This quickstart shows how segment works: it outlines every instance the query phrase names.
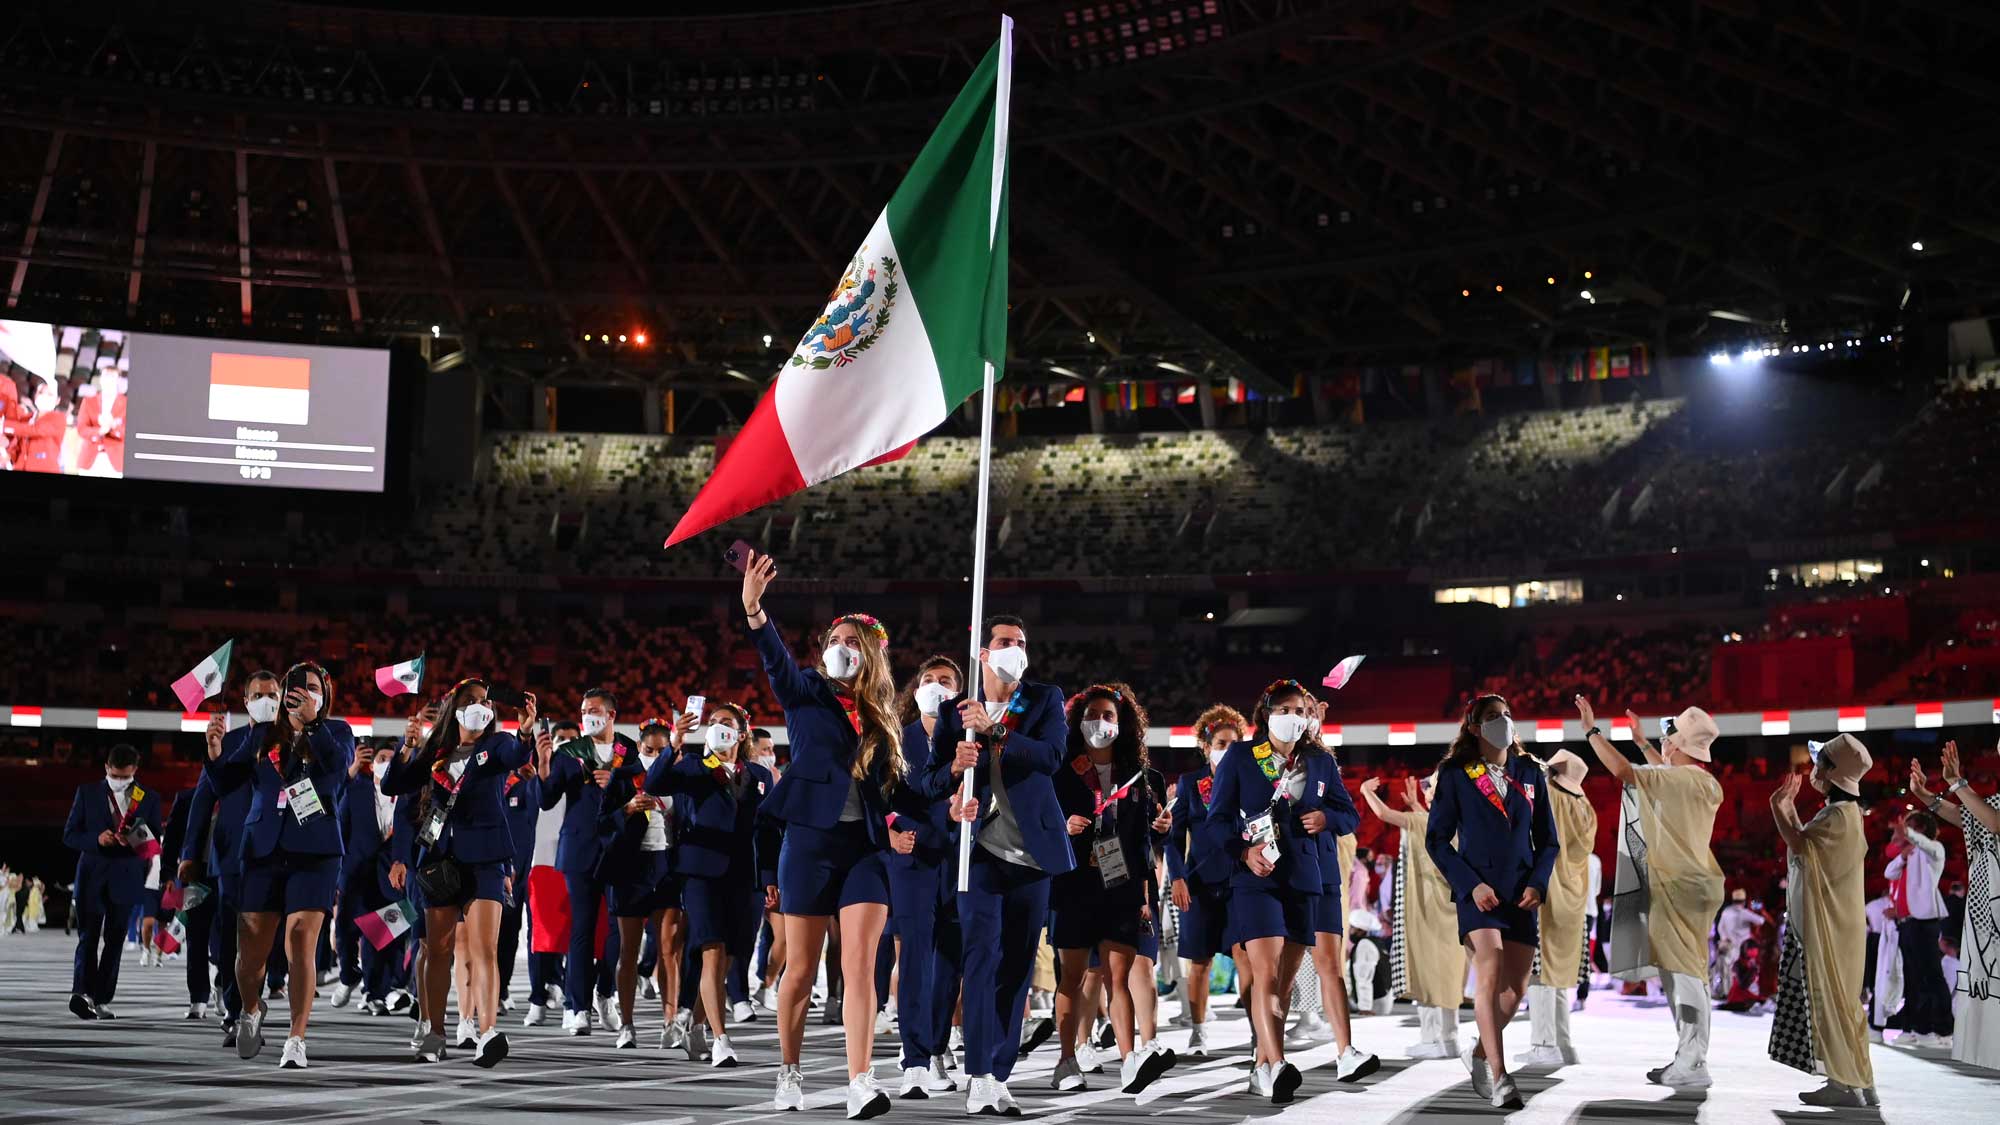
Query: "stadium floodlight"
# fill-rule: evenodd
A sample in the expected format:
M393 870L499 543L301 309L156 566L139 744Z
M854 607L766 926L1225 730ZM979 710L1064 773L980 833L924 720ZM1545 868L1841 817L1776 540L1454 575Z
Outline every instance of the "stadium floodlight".
M647 342L647 335L642 332L635 335L634 342L643 347Z
M1920 241L1912 241L1910 247L1913 252L1922 252L1924 249L1924 244Z
M1587 302L1595 303L1595 297L1589 289L1579 290L1579 298Z
M1732 357L1726 352L1716 352L1709 355L1709 361L1712 366L1730 366L1733 362Z
M1188 376L1193 376L1193 372L1179 364L1163 360L1156 363L1157 369Z
M628 338L627 334L620 333L617 340L622 344L627 342Z
M1585 280L1591 280L1593 277L1593 272L1589 270L1585 270L1582 275Z
M433 324L430 329L433 338L439 338L441 334L441 329L439 325Z
M763 345L768 349L772 344L773 337L767 333L762 336Z

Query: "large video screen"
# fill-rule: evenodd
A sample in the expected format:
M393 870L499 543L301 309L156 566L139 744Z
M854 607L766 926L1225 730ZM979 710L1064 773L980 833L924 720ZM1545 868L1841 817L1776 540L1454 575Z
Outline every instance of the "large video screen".
M389 373L388 350L282 344L187 337L0 319L0 437L0 470L82 476L378 492L383 490Z

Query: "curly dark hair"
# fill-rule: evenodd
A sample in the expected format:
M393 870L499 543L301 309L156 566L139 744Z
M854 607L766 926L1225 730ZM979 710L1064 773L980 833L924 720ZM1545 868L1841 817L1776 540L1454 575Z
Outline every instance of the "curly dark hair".
M1247 719L1237 710L1225 704L1214 704L1203 711L1196 719L1194 730L1198 743L1205 748L1208 741L1215 731L1226 727L1235 729L1241 737L1251 729Z
M1071 758L1087 752L1088 747L1081 731L1081 722L1085 707L1094 700L1105 700L1113 703L1118 719L1119 731L1112 745L1113 759L1120 782L1149 767L1149 756L1146 744L1147 713L1129 684L1114 682L1094 684L1072 696L1067 702L1065 718L1069 729L1067 756Z
M896 699L898 721L905 727L917 721L921 715L913 696L925 674L937 669L949 670L960 690L964 689L965 680L959 665L948 657L938 654L927 658L918 669L905 683Z
M1506 698L1497 694L1485 694L1471 700L1462 718L1460 727L1442 760L1440 768L1466 766L1481 755L1479 727L1487 707L1492 704L1506 705ZM1527 753L1517 740L1509 749L1509 757Z

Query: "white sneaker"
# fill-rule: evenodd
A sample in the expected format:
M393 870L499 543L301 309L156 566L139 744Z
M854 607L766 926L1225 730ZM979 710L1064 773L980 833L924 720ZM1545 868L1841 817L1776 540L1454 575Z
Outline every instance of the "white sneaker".
M928 1069L925 1086L928 1091L934 1093L950 1092L957 1088L957 1084L949 1072L954 1068L945 1055L934 1056Z
M616 1030L620 1025L620 1014L617 999L611 995L599 998L596 1008L596 1014L599 1021L607 1030Z
M778 1068L776 1089L773 1101L774 1108L781 1111L786 1110L802 1111L805 1107L802 1073L797 1066L781 1064Z
M874 1035L886 1035L891 1033L893 1029L892 1019L888 1009L884 1008L877 1011L874 1023Z
M246 1060L255 1058L264 1045L262 1026L268 1010L261 1005L254 1013L246 1011L239 1021L237 1037L237 1051L239 1059Z
M767 986L759 989L754 998L755 1005L769 1011L775 1011L776 998L774 989Z
M1255 1063L1249 1076L1248 1092L1254 1096L1263 1097L1269 1097L1271 1088L1271 1065L1263 1063Z
M1002 1115L1002 1105L998 1091L998 1084L989 1076L971 1076L965 1110L968 1115Z
M1380 1063L1379 1057L1374 1054L1361 1051L1351 1045L1336 1059L1336 1076L1338 1081L1351 1083L1361 1081L1379 1069Z
M1894 1042L1894 1046L1911 1049L1935 1049L1938 1045L1938 1038L1934 1035L1927 1033L1911 1033L1907 1032L1899 1035Z
M338 976L337 970L332 969L328 969L319 972L316 977L316 984L323 986L332 983Z
M1468 1070L1475 1094L1482 1100L1490 1101L1493 1091L1492 1082L1486 1061L1474 1053L1477 1043L1467 1044L1460 1052L1459 1056L1462 1063Z
M1125 1059L1121 1067L1121 1091L1128 1094L1139 1094L1175 1064L1175 1056L1160 1049L1156 1043L1146 1043Z
M335 1008L341 1008L346 1006L353 993L352 987L344 983L338 983L333 988L331 994L331 1005Z
M1272 1066L1270 1073L1270 1099L1273 1104L1281 1105L1290 1103L1302 1082L1302 1074L1293 1064L1282 1060Z
M620 1029L614 1042L614 1049L636 1049L636 1032L632 1027L627 1026Z
M683 1010L675 1015L663 1030L660 1045L663 1050L685 1048L689 1029L691 1025L691 1011Z
M191 1003L187 1008L184 1019L189 1020L200 1020L205 1019L207 1012L207 1005L203 1003Z
M886 1112L892 1107L889 1097L879 1086L871 1069L851 1078L847 1091L846 1104L846 1115L849 1120L871 1119Z
M466 1049L472 1047L480 1036L476 1022L470 1019L462 1017L457 1024L453 1042L458 1049Z
M502 996L500 1003L500 1009L503 1014L511 1013L516 1008L516 1001L510 996Z
M587 1036L591 1034L591 1012L587 1011L566 1012L563 1026L566 1033L573 1037L582 1036Z
M715 1037L711 1048L708 1053L711 1066L718 1068L734 1068L738 1062L738 1056L727 1035Z
M903 1067L902 1078L898 1096L904 1099L928 1099L930 1095L927 1083L931 1073L929 1067Z
M947 1050L955 1054L962 1053L964 1049L963 1031L962 1026L954 1025L951 1031Z
M692 1023L687 1030L684 1044L689 1061L699 1062L708 1060L710 1055L709 1038L709 1029L705 1023Z
M994 1091L999 1101L1001 1115L1009 1117L1022 1117L1022 1111L1005 1081L994 1080Z
M1078 1046L1075 1057L1081 1072L1085 1074L1100 1074L1104 1072L1104 1064L1101 1057L1095 1048L1087 1043Z
M1514 1066L1518 1069L1558 1068L1566 1064L1558 1047L1551 1044L1534 1045L1529 1051L1517 1056Z
M731 1022L742 1023L755 1021L757 1017L754 1007L748 1001L739 1001L732 1005L730 1016Z
M1208 1054L1206 1023L1191 1024L1188 1045L1190 1057L1205 1058Z
M1489 1104L1494 1108L1512 1111L1522 1109L1524 1105L1512 1073L1500 1075L1494 1082Z
M1799 1093L1798 1097L1800 1102L1810 1105L1845 1108L1850 1107L1865 1108L1868 1104L1867 1099L1862 1090L1854 1088L1830 1080L1820 1090Z
M414 997L405 989L395 989L390 992L387 998L387 1008L390 1013L400 1013L406 1010L414 1004Z
M287 1069L308 1069L305 1041L304 1037L292 1036L287 1038L281 1055L280 1068Z
M1712 1086L1712 1079L1706 1065L1684 1068L1675 1063L1658 1071L1657 1083L1668 1087L1684 1089L1706 1089Z
M1449 1059L1458 1057L1459 1052L1454 1040L1448 1040L1420 1042L1406 1049L1404 1057L1415 1060Z
M476 1053L473 1061L475 1066L490 1069L495 1066L508 1055L508 1044L504 1034L496 1028L478 1037L476 1041Z
M532 1027L541 1025L546 1019L546 1006L542 1004L531 1004L527 1006L522 1023L523 1027Z
M1875 1028L1871 1027L1867 1034L1868 1042L1877 1045L1886 1045L1886 1041L1882 1029Z
M1052 1087L1058 1091L1069 1092L1087 1089L1087 1083L1076 1058L1073 1056L1060 1059L1052 1074Z

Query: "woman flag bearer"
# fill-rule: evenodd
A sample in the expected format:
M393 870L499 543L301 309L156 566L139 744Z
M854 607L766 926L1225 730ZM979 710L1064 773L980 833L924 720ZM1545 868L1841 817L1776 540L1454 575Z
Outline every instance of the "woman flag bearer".
M1813 762L1810 783L1828 802L1810 822L1801 824L1794 803L1802 781L1797 773L1789 774L1770 799L1773 818L1790 852L1787 911L1790 923L1782 962L1780 992L1769 1049L1772 1058L1811 1073L1817 1068L1827 1076L1824 1088L1798 1095L1805 1104L1839 1107L1879 1106L1859 998L1862 987L1865 935L1864 879L1867 849L1858 788L1873 759L1863 744L1848 733L1827 742L1810 744Z
M306 1068L305 1035L315 992L318 934L333 906L343 844L335 806L345 787L355 751L355 739L347 723L324 716L333 698L330 679L320 666L304 661L288 670L282 680L282 706L272 722L254 724L251 733L225 757L221 730L210 724L205 770L219 799L248 784L253 789L242 842L243 870L238 891L239 943L235 970L245 1010L237 1035L238 1056L247 1060L261 1052L266 1009L260 998L266 962L282 928L289 965L290 1027L280 1066Z
M776 698L784 710L792 746L791 766L767 798L766 813L785 827L774 888L767 888L766 908L784 913L788 959L781 984L778 1013L781 1057L774 1103L779 1110L805 1108L800 1062L807 1004L829 926L838 923L845 994L843 1009L848 1072L847 1117L874 1118L890 1109L890 1099L876 1084L870 1065L876 1009L873 969L890 902L885 863L889 797L906 772L888 659L886 628L865 613L840 616L823 635L824 653L820 668L801 669L760 600L777 574L774 560L751 551L742 584L742 608Z
M1426 838L1427 850L1454 890L1460 937L1471 953L1477 980L1474 999L1480 1039L1460 1055L1472 1076L1474 1089L1496 1108L1519 1109L1523 1105L1515 1083L1506 1068L1502 1030L1518 1009L1539 940L1535 913L1543 901L1560 848L1542 769L1519 746L1510 709L1500 695L1485 695L1474 699L1442 764Z
M511 890L509 869L513 852L504 797L507 778L529 762L532 753L548 754L553 745L535 746L499 729L485 682L467 678L452 688L442 709L432 703L411 726L381 785L388 795L415 794L413 854L415 869L406 873L406 882L415 882L425 913L421 1016L428 1029L417 1054L421 1061L441 1061L445 1056L443 1032L447 990L455 954L465 957L471 1005L477 1012L476 1066L491 1068L509 1052L505 1035L494 1028L499 1002L497 952L500 917ZM522 729L532 727L536 714L535 696L524 693L519 709ZM454 947L463 920L464 948ZM419 746L419 732L427 725L431 730Z
M1437 773L1423 779L1405 778L1403 811L1389 808L1380 797L1381 778L1368 778L1360 790L1374 814L1399 830L1400 837L1393 902L1394 930L1391 952L1393 992L1411 999L1418 1010L1420 1041L1405 1052L1411 1059L1455 1059L1459 1053L1456 1035L1458 1010L1465 996L1466 954L1458 939L1452 888L1430 857L1425 845L1429 819L1429 797L1435 792Z
M1596 841L1597 816L1581 786L1588 766L1572 751L1560 750L1547 761L1548 796L1561 845L1559 858L1550 880L1548 897L1540 909L1540 978L1530 985L1528 998L1531 1021L1530 1050L1515 1061L1520 1068L1573 1066L1578 1060L1569 1033L1570 999L1581 973L1585 940L1584 921L1593 906L1589 894L1589 858Z

